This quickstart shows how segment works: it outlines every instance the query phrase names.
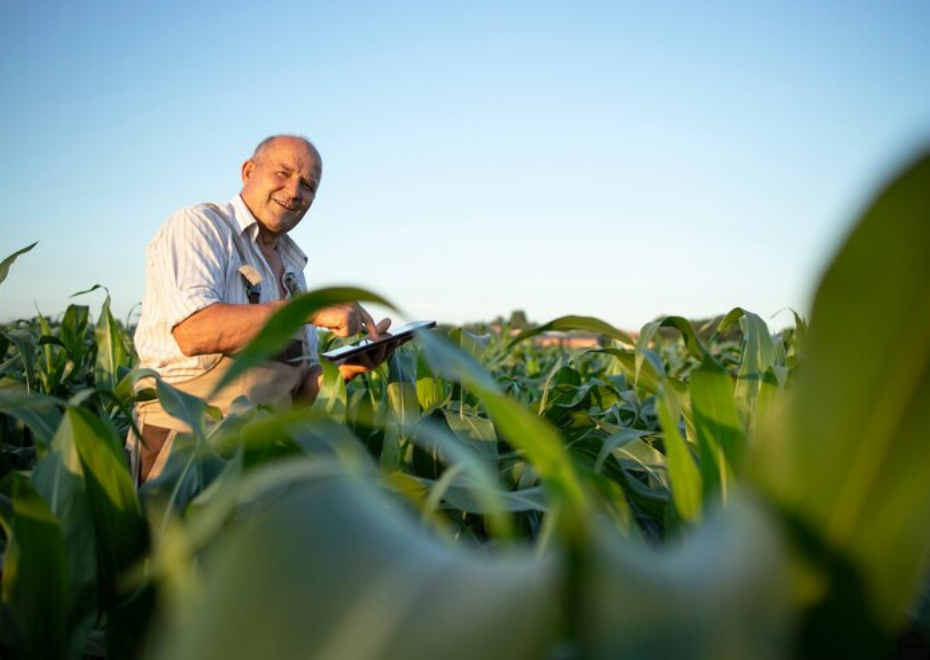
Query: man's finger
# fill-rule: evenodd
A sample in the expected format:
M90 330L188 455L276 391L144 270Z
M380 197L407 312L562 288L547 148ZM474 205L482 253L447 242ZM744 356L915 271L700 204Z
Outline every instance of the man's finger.
M378 327L371 316L364 308L359 305L357 309L359 317L362 323L368 330L371 339L377 339L380 334Z

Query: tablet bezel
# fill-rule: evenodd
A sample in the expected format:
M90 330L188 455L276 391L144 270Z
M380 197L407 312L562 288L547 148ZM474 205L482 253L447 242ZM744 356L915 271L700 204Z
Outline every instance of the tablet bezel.
M436 321L416 321L400 326L395 331L390 330L384 333L376 340L365 338L353 344L344 346L321 353L320 357L332 362L341 362L379 348L398 340L403 343L413 338L416 332L432 328L437 325Z

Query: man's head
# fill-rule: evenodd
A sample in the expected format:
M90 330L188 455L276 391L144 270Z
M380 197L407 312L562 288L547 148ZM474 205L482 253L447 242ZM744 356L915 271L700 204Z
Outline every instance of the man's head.
M263 229L263 233L278 236L285 234L297 225L313 202L321 178L322 166L318 151L307 139L298 136L276 135L263 140L256 148L252 156L243 163L241 173L243 186L240 195Z

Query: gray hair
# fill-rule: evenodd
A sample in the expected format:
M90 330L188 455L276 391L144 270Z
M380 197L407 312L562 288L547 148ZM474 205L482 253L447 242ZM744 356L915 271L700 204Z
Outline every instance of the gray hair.
M296 139L304 142L315 156L319 167L322 163L320 153L313 143L305 136L298 134L285 134L283 133L270 136L262 140L256 147L251 157L253 161L259 160L262 156L264 151L275 141L282 138L287 138Z

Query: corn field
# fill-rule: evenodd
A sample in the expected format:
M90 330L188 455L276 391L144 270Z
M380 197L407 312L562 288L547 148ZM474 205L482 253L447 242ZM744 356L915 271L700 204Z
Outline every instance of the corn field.
M774 333L760 316L739 307L701 327L674 315L645 325L635 338L599 319L568 315L527 331L480 334L462 328L422 334L375 371L344 384L334 366L324 364L324 386L314 405L277 411L244 403L225 415L159 380L153 389L137 385L155 373L137 368L130 333L111 314L108 295L94 321L88 306L73 303L59 319L38 318L6 324L0 337L0 550L2 557L0 653L4 658L413 658L888 658L904 631L925 631L930 623L925 587L930 531L930 159L925 156L878 193L828 266L817 290L809 325L796 313L793 327ZM122 448L134 401L155 397L194 431L176 442L163 474L136 490ZM278 312L235 362L243 370L273 356L312 311L343 300L391 303L367 291L339 287L304 293ZM550 330L598 332L602 346L576 350L537 346L534 338ZM41 258L29 246L0 263L0 284L17 259Z

